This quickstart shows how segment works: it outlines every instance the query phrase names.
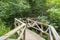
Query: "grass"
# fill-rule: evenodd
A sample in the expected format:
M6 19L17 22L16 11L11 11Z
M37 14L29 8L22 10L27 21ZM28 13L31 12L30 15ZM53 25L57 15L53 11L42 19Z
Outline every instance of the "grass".
M11 31L11 26L9 27L8 25L8 27L4 24L6 23L1 22L3 23L0 23L0 36L2 36L10 31ZM10 37L11 38L16 38L16 34L15 34Z
M0 28L0 36L4 35L5 34L10 31L10 27L6 27L5 25L1 25Z

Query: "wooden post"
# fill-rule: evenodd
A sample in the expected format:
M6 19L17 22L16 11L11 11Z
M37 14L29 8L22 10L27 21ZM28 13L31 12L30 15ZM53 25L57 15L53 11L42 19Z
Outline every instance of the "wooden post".
M25 28L23 35L23 39L21 40L25 40L26 34L26 30ZM24 26L27 27L27 24Z
M41 28L43 31L43 25L41 23ZM43 34L41 31L40 35L42 36Z
M23 40L25 40L25 32L24 30L23 36Z
M50 35L48 33L48 40L50 40Z
M14 19L14 25L16 28L16 19Z

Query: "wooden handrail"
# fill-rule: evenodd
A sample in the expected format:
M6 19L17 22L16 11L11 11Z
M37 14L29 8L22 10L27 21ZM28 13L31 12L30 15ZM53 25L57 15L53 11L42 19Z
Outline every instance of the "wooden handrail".
M50 39L50 37L49 33L45 32L46 31L40 30L40 29L30 25L27 24L29 23L25 23L15 18L15 23L14 23L16 27L16 28L7 33L3 36L2 35L3 39L4 40L5 40L10 37L10 36L14 34L22 28L25 28L25 26L28 28L33 28L37 30L41 31L41 35L43 33L47 35L48 35L48 40ZM47 25L49 24L44 24L40 22L32 20L32 19L27 18L26 20L28 20L25 22L30 21L39 25L42 25L40 26L45 28L46 26L46 28L49 27L50 27L50 28L52 31L52 33L54 37L56 40L60 40L60 37L52 26ZM23 34L24 34L24 38L22 39L25 39L25 31L23 31L21 35L18 39L20 39L22 35ZM16 23L18 22L22 24L20 25L17 26ZM43 29L43 28L42 27L42 29ZM53 31L53 29L54 29L54 30Z
M44 24L40 22L32 20L32 19L27 18L26 20L29 21L36 22L38 24L42 25L46 27L48 27L48 24Z
M25 23L15 18L15 20L21 23L24 23L25 25Z
M25 26L22 30L22 32L18 38L17 40L20 40L23 35L26 28Z
M4 40L5 40L10 37L10 36L14 34L23 27L25 26L25 24L21 24L21 26L19 26L7 33L3 36L2 36Z
M45 34L47 35L49 34L45 32L38 29L39 28L33 27L27 27L29 28L33 28L39 31L40 31Z

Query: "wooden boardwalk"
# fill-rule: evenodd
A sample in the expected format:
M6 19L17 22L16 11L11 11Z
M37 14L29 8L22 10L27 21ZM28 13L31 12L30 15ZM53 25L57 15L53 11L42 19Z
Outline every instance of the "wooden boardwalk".
M25 40L46 40L34 32L28 29L26 29L25 36ZM6 39L9 40L17 40L15 39Z
M28 29L26 29L26 35L25 40L46 40L37 34Z
M60 40L60 37L56 31L53 26L49 25L41 24L41 22L36 22L38 21L29 20L31 21L30 24L28 24L29 22L27 24L17 19L16 19L14 24L15 26L15 28L9 32L4 35L0 37L0 40L21 40L19 39L28 40L45 40L45 39L36 33L30 30L29 29L29 28L33 28L37 30L41 31L41 35L43 33L47 35L48 36L48 40ZM17 39L9 39L9 37L10 37L16 33L17 32L19 36L18 37ZM48 27L45 32L42 27ZM36 26L35 28L32 24L31 26L32 22L31 24L32 21L34 25L35 23L35 26ZM36 25L36 24L40 24L38 25ZM41 29L40 26L38 26L41 25ZM18 26L17 24L18 22ZM39 28L36 28L37 27ZM19 31L19 32L18 33L18 31ZM47 32L48 31L50 32ZM20 32L21 32L21 33L20 34ZM53 37L54 37L54 38L53 39Z

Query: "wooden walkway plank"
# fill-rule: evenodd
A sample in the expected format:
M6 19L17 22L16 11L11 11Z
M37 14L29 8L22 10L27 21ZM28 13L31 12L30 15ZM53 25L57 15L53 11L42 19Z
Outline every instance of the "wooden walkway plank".
M26 29L26 32L25 35L26 33L25 40L46 40L37 34L28 29Z

